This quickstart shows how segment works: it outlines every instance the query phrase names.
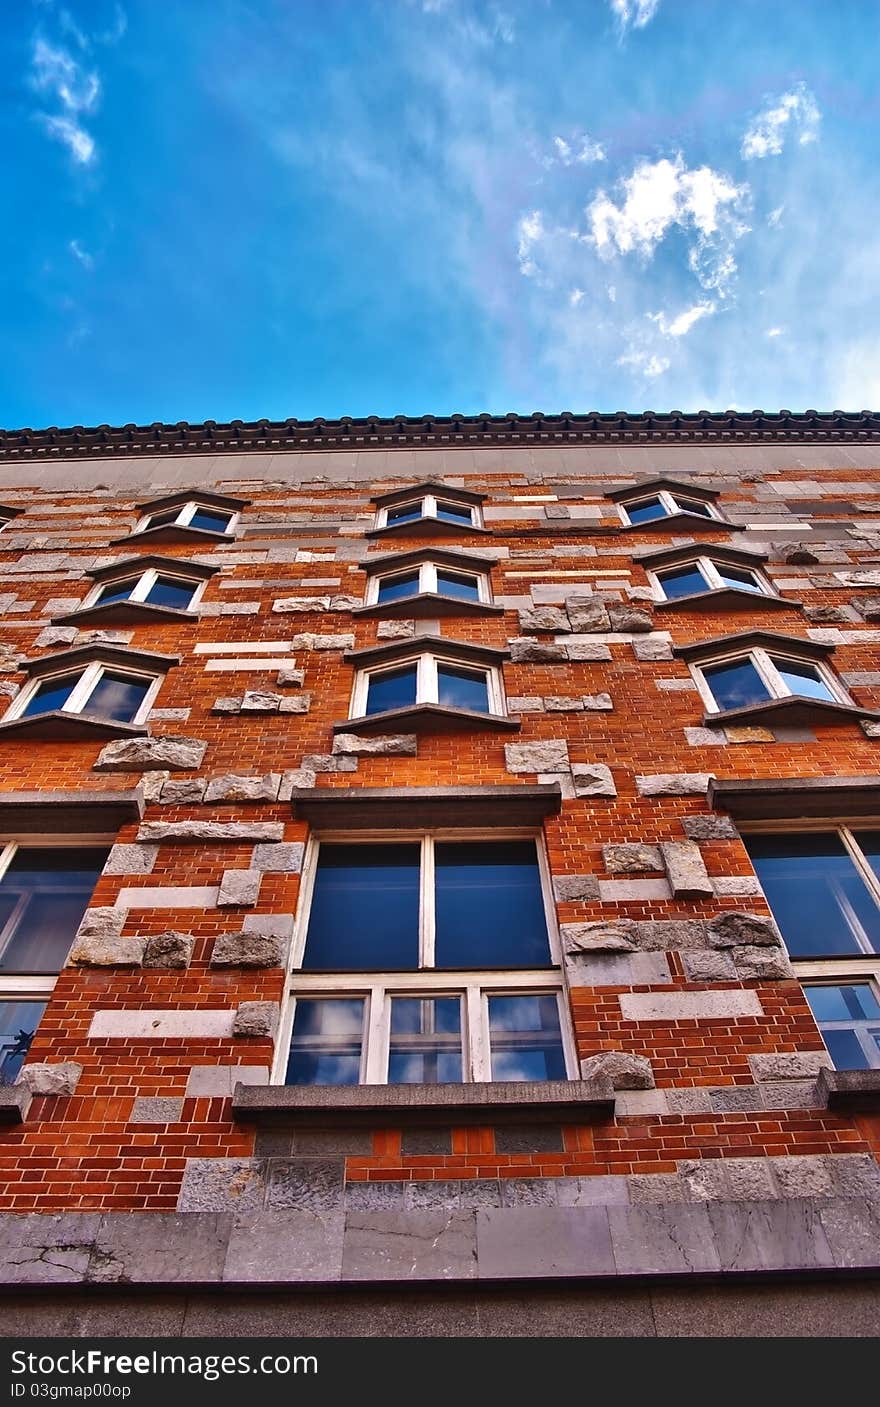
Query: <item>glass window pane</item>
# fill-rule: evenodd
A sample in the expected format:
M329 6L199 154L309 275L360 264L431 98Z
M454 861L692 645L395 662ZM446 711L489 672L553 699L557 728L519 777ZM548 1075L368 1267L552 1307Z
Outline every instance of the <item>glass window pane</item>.
M658 574L664 594L667 599L672 599L707 592L710 588L699 569L695 566L686 566L672 571Z
M440 842L435 845L436 921L435 960L437 968L541 967L552 962L535 844L531 841L488 842L464 843Z
M714 563L723 583L727 586L759 593L762 593L762 588L754 573L746 569L740 569L722 564Z
M349 971L417 969L419 962L420 847L418 843L379 845L321 845L303 963L303 969Z
M4 972L51 973L60 971L107 857L107 848L19 847L0 882L0 969Z
M147 526L151 528L176 523L182 511L182 508L175 508L148 516Z
M701 516L708 517L712 516L708 505L701 501L687 498L675 494L674 501L681 511L697 514Z
M801 957L880 951L880 913L840 837L835 832L789 836L748 836L745 845L790 954Z
M771 656L772 661L778 670L785 684L792 694L813 698L834 701L836 697L822 678L815 666L779 657Z
M875 1020L880 1018L880 1005L870 984L866 982L831 986L822 985L806 986L804 990L814 1016L820 1025L824 1022L847 1022L853 1020Z
M0 1006L0 1085L9 1086L15 1083L29 1048L33 1035L47 1004L43 1001L1 1001Z
M484 671L472 671L438 663L438 702L445 706L462 708L485 713L490 712L487 677Z
M226 532L232 517L226 512L198 507L189 522L188 526L215 532Z
M417 696L417 664L411 664L399 669L379 672L370 675L369 680L367 702L365 713L370 715L415 704Z
M416 571L408 574L380 579L377 597L378 602L386 602L410 597L417 594L420 589L420 573Z
M719 710L737 708L767 701L771 695L751 660L744 658L720 665L704 667L703 672Z
M136 715L153 681L104 671L83 707L82 712L121 722L130 722Z
M559 1020L558 1003L555 995L534 995L530 996L492 996L488 997L491 1065L491 1079L502 1081L520 1080L527 1081L564 1080L567 1076Z
M422 500L412 503L404 504L387 509L387 520L388 524L400 522L406 522L418 520L422 517Z
M79 681L81 675L75 674L46 680L40 683L19 716L24 717L34 716L63 708L73 689Z
M463 1080L461 997L395 997L391 999L390 1039L388 1083L457 1083Z
M632 523L638 523L656 520L667 516L666 510L659 498L651 498L638 503L624 505L628 516Z
M469 507L453 504L448 502L438 501L437 506L437 517L442 520L469 525L473 524L472 512Z
M866 831L856 831L856 839L871 868L876 876L880 879L880 831L876 830Z
M98 598L101 604L105 604L115 601L127 600L138 583L139 578L134 578L127 580L110 583L103 587Z
M189 607L196 588L194 583L171 577L159 577L146 596L146 601L151 604L185 610Z
M835 1068L841 1070L854 1070L871 1068L866 1052L862 1046L855 1031L837 1028L823 1031L823 1038Z
M478 601L480 596L478 578L456 574L437 570L438 593L457 598Z
M362 997L347 998L296 998L292 1039L285 1081L288 1085L353 1085L359 1083L366 1002Z

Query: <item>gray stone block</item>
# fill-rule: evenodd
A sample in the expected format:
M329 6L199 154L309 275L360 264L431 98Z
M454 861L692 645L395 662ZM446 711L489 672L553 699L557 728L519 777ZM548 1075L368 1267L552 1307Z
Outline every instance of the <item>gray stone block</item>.
M640 843L604 844L602 850L606 870L613 874L631 874L655 871L663 872L663 861L659 846Z
M143 963L144 968L159 968L186 969L191 961L195 938L193 934L171 930L151 936L145 941Z
M713 949L706 949L682 953L682 962L687 979L692 982L701 982L728 981L737 979L737 969L732 959L727 953Z
M210 961L211 967L232 967L271 968L283 965L287 947L287 937L266 933L241 932L221 935L216 939Z
M231 1097L236 1083L249 1084L267 1084L269 1073L268 1067L257 1065L201 1065L192 1067L187 1080L186 1097L198 1098Z
M830 1196L834 1194L834 1183L825 1159L818 1155L796 1155L774 1158L772 1162L773 1172L784 1198L808 1198Z
M834 1264L839 1267L850 1269L865 1267L876 1269L880 1242L880 1206L877 1202L855 1197L842 1200L836 1198L818 1206L818 1215Z
M684 1203L667 1205L613 1206L608 1209L613 1251L618 1273L625 1274L713 1272L720 1270L720 1260L712 1236L706 1206Z
M234 715L241 712L241 697L237 696L222 696L215 699L211 710L213 713Z
M578 901L596 901L599 897L598 879L593 875L570 875L566 876L554 876L553 881L554 897L558 903Z
M880 1166L871 1154L833 1154L826 1156L826 1166L831 1175L833 1185L836 1193L845 1197L868 1197L874 1199L880 1197Z
M405 1185L405 1209L409 1211L424 1210L436 1211L441 1210L450 1212L460 1209L460 1182L449 1180L438 1180L430 1182L412 1182Z
M103 874L120 875L143 874L152 872L158 855L158 846L135 844L113 844L103 870Z
M697 773L678 773L674 774L663 774L641 775L635 777L637 791L644 796L671 796L694 795L705 796L711 779L711 774Z
M241 700L240 712L249 713L278 713L283 700L281 695L271 691L261 690L251 690L244 693Z
M305 847L302 842L283 842L278 844L262 844L254 847L251 862L252 870L268 873L301 873Z
M281 699L278 712L284 714L304 714L309 712L311 708L312 695L308 691Z
M309 651L346 651L354 649L355 639L353 634L322 635L312 634L300 634L292 637L291 645L294 650L303 649Z
M202 778L190 778L192 779L167 780L162 784L160 796L161 805L177 805L200 804L203 800L207 782Z
M600 796L613 798L618 795L610 768L606 764L597 763L587 764L575 763L570 768L577 797Z
M366 1182L350 1181L345 1184L344 1195L346 1211L363 1212L403 1210L405 1205L408 1182L387 1180L380 1182Z
M279 937L286 941L292 936L295 924L295 916L291 913L274 912L267 914L251 914L242 916L242 928L245 933L252 934L266 934Z
M278 1285L338 1281L341 1277L344 1219L341 1211L323 1213L310 1210L290 1209L243 1216L231 1230L222 1275L225 1284Z
M561 1207L624 1205L629 1204L629 1193L628 1182L625 1176L606 1175L578 1176L558 1179L557 1203Z
M575 632L588 633L605 633L611 628L608 613L604 604L593 597L572 595L566 599L566 610L570 629Z
M356 757L348 755L321 755L315 754L303 756L302 762L305 769L313 774L318 773L343 773L358 771L358 761Z
M135 1097L128 1123L143 1124L167 1124L180 1122L182 1115L183 1097L145 1096Z
M172 1213L155 1213L148 1215L110 1213L101 1218L87 1277L90 1285L118 1284L127 1286L141 1284L219 1282L231 1228L231 1218L223 1215L176 1215Z
M279 801L290 801L293 790L308 789L316 787L316 771L303 768L284 771L279 792Z
M792 1080L776 1082L764 1082L757 1086L760 1092L763 1109L796 1109L824 1107L824 1102L820 1098L817 1088L816 1079L801 1081Z
M633 941L637 947L645 951L702 950L706 948L706 926L703 920L686 920L675 919L669 920L644 921L633 923L631 933Z
M706 1113L710 1111L710 1098L708 1088L701 1087L690 1088L668 1089L666 1093L668 1107L670 1112L685 1115Z
M745 946L752 947L756 946L775 947L780 945L780 938L772 920L764 916L736 910L721 913L707 922L709 945L720 948L736 948Z
M675 897L697 897L714 893L699 847L693 840L662 842L661 849L669 883Z
M88 1272L101 1219L97 1213L62 1213L58 1214L24 1214L3 1216L0 1240L0 1275L7 1285L39 1284L44 1285L82 1283Z
M542 605L525 608L519 611L519 628L525 634L533 632L565 633L570 632L572 628L565 610L561 608L548 605Z
M805 1201L793 1202L713 1202L707 1205L706 1210L722 1269L729 1271L760 1271L830 1267L834 1262L817 1207Z
M544 712L544 702L541 696L530 696L508 695L507 702L510 713L517 714L528 712Z
M50 648L72 644L77 638L79 632L76 626L46 627L37 635L33 642L34 648ZM44 608L44 614L49 614L48 608Z
M650 662L673 660L672 646L668 640L652 636L646 636L645 638L634 640L632 644L633 653L638 660ZM676 681L669 682L686 685L691 688L695 687L691 681Z
M558 1178L521 1177L507 1177L500 1180L501 1201L503 1207L512 1208L539 1206L555 1207L557 1203L557 1192Z
M281 614L290 613L323 613L330 609L330 597L324 596L322 597L292 597L276 599L272 605L272 612Z
M23 1066L16 1082L29 1090L32 1095L57 1095L68 1096L74 1093L83 1072L83 1066L73 1061L54 1063L28 1063Z
M305 679L305 672L303 668L289 667L282 667L278 672L276 678L277 685L283 687L303 687Z
M622 994L619 999L622 1014L625 1020L638 1021L680 1021L684 1020L705 1021L743 1017L763 1016L764 1012L756 993L751 990L715 990L700 992L638 993Z
M571 987L634 986L651 986L669 984L672 980L666 955L662 952L597 953L567 953L565 959L565 968Z
M582 700L584 711L590 712L597 711L613 711L614 706L610 695L606 693L601 693L594 695L583 695Z
M228 821L224 822L191 820L176 822L144 822L138 829L138 840L161 843L212 843L225 844L266 843L284 840L284 822L246 822Z
M600 920L586 923L564 923L559 926L566 953L624 952L632 952L638 946L634 936L634 926L627 920L610 921Z
M342 1273L344 1280L417 1280L474 1279L477 1273L476 1211L430 1212L346 1212Z
M819 605L803 607L805 618L813 625L834 625L840 623L847 623L852 619L845 608L832 605Z
M344 1186L343 1180L344 1160L340 1157L333 1159L318 1159L300 1158L270 1161L267 1206L276 1209L295 1209L301 1211L326 1212L343 1208Z
M581 1079L610 1078L614 1090L652 1090L656 1085L652 1066L649 1059L638 1054L617 1050L606 1050L580 1060Z
M685 740L689 746L703 747L708 746L727 746L728 738L721 731L702 727L684 727Z
M688 1201L688 1188L682 1180L674 1174L632 1174L627 1177L630 1202L634 1205L667 1205Z
M725 816L703 815L692 815L682 817L682 825L686 835L694 841L715 841L731 839L739 839L739 834L730 818Z
M505 1280L612 1275L615 1268L606 1206L586 1205L561 1208L530 1207L514 1211L507 1209L480 1211L477 1215L477 1243L480 1278Z
M398 619L397 620L379 621L377 628L377 639L413 638L415 634L415 620Z
M508 640L512 663L564 663L569 657L566 646L548 641L539 641L530 637L519 637Z
M653 629L653 617L649 611L626 604L612 604L607 607L611 630L617 632L633 634L650 633Z
M549 712L583 712L584 706L582 697L550 696L545 696L543 701L545 709Z
M779 980L792 979L795 975L785 950L781 948L742 946L731 949L739 980Z
M504 748L506 769L513 774L550 772L570 772L570 765L566 740L560 739L528 743L506 744Z
M246 1213L262 1210L266 1189L267 1166L265 1160L241 1158L189 1158L185 1168L178 1203L178 1212L221 1212Z
M710 1104L713 1112L720 1113L755 1111L764 1108L759 1087L755 1085L733 1085L712 1090L710 1097Z
M257 1000L242 1002L237 1008L233 1022L232 1035L237 1038L253 1037L274 1038L278 1027L279 1017L279 1005L274 1002Z
M358 756L380 755L417 756L417 735L385 735L373 737L361 737L354 734L337 734L334 738L332 748L334 754Z
M427 1127L415 1126L410 1128L404 1128L401 1133L401 1152L403 1156L417 1156L433 1154L452 1155L452 1131L450 1127Z
M155 769L180 770L197 770L202 764L207 747L207 742L190 738L169 736L162 737L142 737L118 739L105 745L92 768L97 771L146 771Z
M223 872L217 900L218 907L250 907L258 903L262 874L260 870L240 870L230 869Z
M103 938L108 939L120 936L127 920L127 912L123 907L107 906L98 906L86 910L77 931L76 939L87 938Z
M143 962L145 941L142 937L103 937L90 938L80 937L75 940L67 959L67 965L73 967L106 967L117 966L140 967Z
M770 1053L749 1055L748 1061L756 1082L815 1079L821 1069L833 1067L831 1059L826 1049L811 1051Z
M205 802L272 802L276 800L281 780L280 772L261 775L245 775L229 774L212 778L208 781L205 796Z
M566 660L573 662L611 662L612 657L610 649L607 644L583 639L573 640L561 647L556 646L552 648L563 648Z

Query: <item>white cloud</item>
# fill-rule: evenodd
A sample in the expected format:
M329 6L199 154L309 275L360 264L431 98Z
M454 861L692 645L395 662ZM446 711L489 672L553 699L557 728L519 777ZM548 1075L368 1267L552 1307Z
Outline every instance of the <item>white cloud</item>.
M583 299L585 295L584 290L580 288L576 288L572 290L569 299L569 303L571 307L576 307Z
M656 324L663 335L668 337L677 338L687 335L693 326L701 319L715 312L715 304L711 302L704 302L687 309L671 319L663 312L648 314L648 318Z
M75 114L94 110L100 95L100 80L95 72L86 72L66 49L53 46L38 36L34 42L31 61L30 85L40 93L48 94L57 99L68 112Z
M779 327L770 327L765 332L765 336L772 339L781 336L783 333L783 329Z
M542 215L540 211L535 210L520 218L517 230L517 255L521 273L527 277L533 277L538 271L537 265L532 257L534 246L543 239L546 233L543 224Z
M607 293L609 300L613 303L616 301L617 295L616 285L609 285L607 289Z
M787 136L798 130L798 144L804 145L816 140L821 116L816 100L803 83L798 83L753 119L742 138L741 153L744 159L760 159L781 153Z
M629 28L640 29L645 27L653 18L659 7L660 0L608 0L614 15L622 32Z
M81 244L78 240L72 239L68 245L69 250L76 260L89 270L93 269L94 265L94 258Z
M50 137L66 145L77 164L88 165L95 159L96 149L94 140L88 132L68 117L54 117L43 114L38 114L39 119Z
M780 223L785 208L782 204L770 212L767 218L767 224L772 227L777 227Z
M631 349L616 359L616 365L623 367L630 367L648 379L653 379L661 375L668 370L671 364L668 359L639 349Z
M607 153L601 143L594 141L583 131L568 140L558 136L553 137L554 154L544 160L544 165L548 167L557 164L567 167L576 164L588 164L604 161Z

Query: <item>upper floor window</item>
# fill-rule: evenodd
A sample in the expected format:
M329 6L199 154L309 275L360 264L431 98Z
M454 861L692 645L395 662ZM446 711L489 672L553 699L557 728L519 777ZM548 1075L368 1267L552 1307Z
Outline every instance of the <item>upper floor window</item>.
M657 587L661 600L673 600L725 589L725 588L759 594L771 594L771 589L763 576L756 570L723 562L707 556L701 555L680 564L648 573Z
M754 867L791 957L810 958L880 954L880 830L840 828L825 831L784 835L756 834L746 836L746 845Z
M698 498L691 498L679 492L661 490L656 493L640 499L633 498L620 505L622 519L625 524L638 525L682 513L688 513L707 518L716 518L717 514L712 505Z
M380 508L377 515L376 526L380 528L416 522L422 519L431 519L463 527L480 526L479 507L474 504L459 503L428 493L394 505Z
M127 724L138 724L145 718L161 684L161 676L114 668L99 660L95 660L81 668L44 675L32 680L15 699L4 718L4 722L28 718L57 711L70 714L82 714L108 721Z
M792 697L851 705L851 701L825 665L819 663L787 656L764 648L755 648L714 662L707 660L693 666L694 676L708 710L712 712L724 712Z
M204 588L204 582L150 568L139 574L111 580L99 586L84 604L88 607L123 602L139 603L184 611L190 610Z
M219 534L231 534L238 517L238 513L201 503L197 500L190 500L178 506L145 515L139 522L136 529L138 532L170 525L192 528Z
M370 577L368 584L367 604L384 604L424 594L432 594L459 599L463 601L488 603L491 599L486 574L455 569L426 560L418 566L400 572L390 571Z
M837 1069L846 1070L880 1068L880 1003L875 982L864 981L839 984L804 983L804 991L833 1063Z
M504 714L504 701L499 672L495 668L474 667L424 650L415 658L378 668L361 670L356 677L352 708L352 717L376 715L387 711L425 704L433 704L485 714Z

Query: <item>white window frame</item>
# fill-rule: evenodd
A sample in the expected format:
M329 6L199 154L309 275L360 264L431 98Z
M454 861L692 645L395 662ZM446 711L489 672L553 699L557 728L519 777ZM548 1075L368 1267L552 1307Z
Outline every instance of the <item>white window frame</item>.
M104 578L92 588L80 609L84 609L103 604L102 593L109 588L117 587L127 581L135 581L134 588L126 600L133 603L144 603L150 591L160 578L167 579L182 583L192 588L192 595L188 606L183 608L161 608L192 611L200 600L207 585L207 578L195 578L170 570L150 568L139 574L136 570L131 573L121 572L118 577ZM112 604L126 604L121 601Z
M803 988L822 986L867 986L871 989L876 1000L880 1001L880 963L876 963L872 971L851 975L852 969L845 975L839 972L833 973L833 980L818 981L812 976L798 969L797 974ZM868 1068L875 1069L880 1068L880 1053L875 1042L870 1044L865 1033L859 1027L871 1025L880 1026L880 1017L866 1018L860 1022L854 1018L850 1021L826 1022L820 1026L818 1018L813 1017L824 1040L824 1030L829 1029L848 1030L853 1032L868 1061ZM824 972L815 975L827 980L830 975Z
M496 666L464 660L438 653L424 651L360 669L356 673L352 693L350 718L365 717L371 678L416 665L416 702L405 707L417 707L424 704L437 704L439 691L438 665L447 665L453 668L486 676L488 712L485 716L506 716L506 701L500 669Z
M87 702L104 673L115 673L140 681L149 680L147 692L134 717L123 726L139 725L146 720L164 679L164 674L157 675L123 665L96 660L84 665L64 668L32 678L22 689L12 702L4 717L6 723L22 716L29 702L45 683L79 674L79 679L65 703L60 710L53 710L73 715L88 714Z
M749 659L755 668L760 678L767 688L771 700L802 696L789 689L785 684L771 657L814 669L833 697L834 701L854 708L852 700L828 666L822 661L805 658L782 649L769 651L760 646L748 650L732 651L690 664L690 671L707 711L711 713L723 713L729 711L720 707L715 700L710 684L703 671L722 665Z
M470 568L454 566L432 561L425 561L415 566L391 568L368 577L366 601L367 605L392 604L380 602L379 595L381 584L399 577L412 575L417 572L419 577L417 593L412 594L429 594L440 595L438 583L438 573L469 578L476 581L478 590L478 601L482 604L490 604L492 599L489 584L488 573Z
M704 591L746 589L734 587L722 579L718 565L710 556L703 554L695 554L694 556L652 569L645 570L654 595L654 599L661 602L686 598L667 596L663 583L664 575L688 568L694 568L700 572L706 584ZM775 592L764 574L751 565L721 562L720 566L750 574L757 582L757 591L748 593L756 595L775 596ZM702 592L694 592L694 595L706 594Z
M659 489L638 497L633 496L618 504L623 523L628 526L633 524L628 512L628 508L634 508L654 500L659 500L664 510L664 517L671 517L681 513L691 512L689 508L682 506L677 497L679 491L663 489ZM690 502L698 502L707 509L707 513L697 515L703 517L710 517L718 521L723 521L714 504L700 498L695 494L689 494L685 491L680 491L680 498ZM663 518L657 518L657 523L661 522Z
M12 518L0 515L0 532L7 528L13 520Z
M402 996L445 997L463 995L462 1032L464 1083L481 1082L491 1079L487 997L491 995L556 995L567 1078L576 1080L579 1070L555 905L543 835L529 829L454 830L438 828L417 831L323 832L309 838L304 859L284 1006L271 1077L272 1083L284 1084L289 1056L297 997L324 997L363 996L366 1000L361 1057L360 1083L387 1083L391 997ZM302 972L321 844L420 843L419 969L400 972L343 972L336 974ZM550 966L538 969L488 969L448 970L434 968L434 846L436 842L470 843L532 840L535 846L548 941Z
M375 528L383 528L389 526L388 513L397 509L411 507L417 505L421 505L420 519L438 519L438 504L447 504L470 514L472 526L482 526L480 508L476 505L457 502L451 497L447 499L441 494L427 493L414 495L411 499L406 499L380 508L377 513ZM462 521L461 526L465 528L466 524Z
M200 510L228 514L230 519L222 534L228 536L233 536L241 514L224 507L193 499L180 506L177 516L172 523L163 524L162 526L188 526L196 512ZM171 510L159 507L147 511L134 528L135 533L146 531L151 525L152 517L165 514Z

